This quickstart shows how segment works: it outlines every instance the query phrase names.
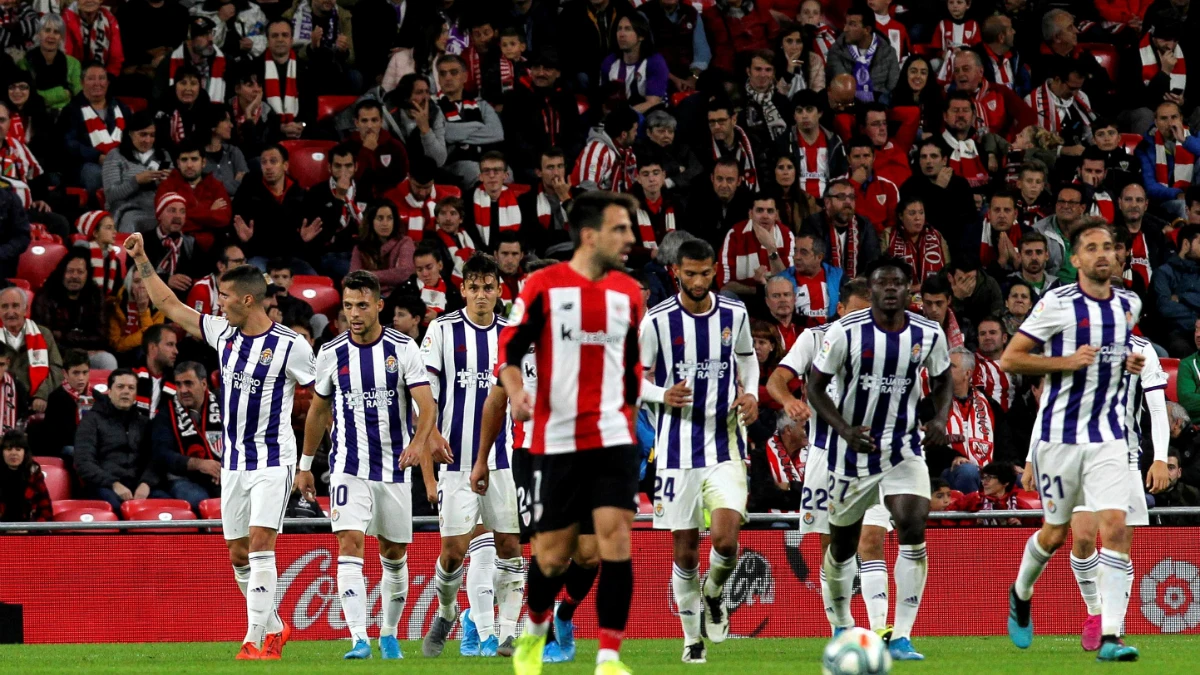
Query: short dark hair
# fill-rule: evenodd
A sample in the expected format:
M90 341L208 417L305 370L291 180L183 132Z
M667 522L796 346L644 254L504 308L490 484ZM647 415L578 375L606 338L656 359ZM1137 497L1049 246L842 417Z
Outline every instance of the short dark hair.
M1005 485L1006 489L1011 489L1016 482L1016 475L1014 467L1010 464L999 462L992 462L983 466L980 470L980 475L988 475L992 476Z
M1031 159L1025 161L1019 166L1017 176L1019 177L1026 173L1038 173L1042 174L1044 180L1048 173L1048 168L1042 161Z
M708 113L724 110L732 117L736 114L736 107L728 96L724 95L721 95L711 98L706 107L706 119Z
M268 274L273 271L280 270L286 270L292 273L294 269L290 259L281 257L277 257L269 260L266 266Z
M665 169L665 160L664 153L653 148L647 147L638 149L636 160L637 160L637 169L639 172L644 168L652 166L658 166Z
M263 147L259 154L260 158L265 153L273 150L278 152L284 162L289 162L289 154L287 149L282 145L278 143L272 143Z
M565 159L565 153L560 147L554 146L550 146L543 149L540 154L538 168L540 169L542 159L549 158L554 159L561 158Z
M1127 249L1129 249L1132 243L1132 236L1126 227L1112 228L1109 229L1113 237L1114 246L1120 245Z
M244 253L241 243L235 240L230 240L220 246L217 258L218 261L223 264L228 264L229 258L228 254L229 250L235 248Z
M514 243L518 244L524 252L525 247L519 232L509 230L500 233L496 242L497 250L501 244Z
M845 145L847 156L853 150L857 148L867 148L874 154L876 149L872 141L867 136L859 135L851 138Z
M711 245L707 241L696 238L684 241L679 247L676 259L681 262L686 259L695 261L716 260L715 253Z
M1200 225L1196 224L1186 224L1179 230L1177 240L1181 248L1184 241L1191 242L1197 237L1200 237Z
M158 323L150 326L143 331L142 340L142 350L147 352L150 345L156 345L162 342L163 336L166 332L172 330L162 323Z
M847 18L852 15L856 15L861 17L864 28L875 29L876 25L875 13L868 5L863 2L856 2L847 9L845 14Z
M1003 188L992 194L988 201L989 205L998 198L1004 199L1008 199L1013 202L1014 208L1017 204L1017 194L1012 190L1007 188Z
M860 277L851 277L842 282L839 298L846 299L852 297L856 297L869 300L870 296L870 288L867 279Z
M734 168L737 173L740 180L742 176L741 166L737 160L732 157L725 156L716 160L714 164L713 169L710 175L719 167Z
M419 296L409 293L393 293L385 304L385 313L386 321L390 322L393 318L396 309L403 309L408 312L411 316L420 318L424 316L427 310L427 305Z
M632 127L638 123L638 116L636 112L627 105L621 105L610 112L604 119L603 124L603 128L610 138L614 139L619 135L629 131Z
M366 270L356 270L348 274L343 278L342 283L343 292L348 290L369 291L374 299L381 299L381 287L378 277Z
M1103 230L1113 237L1113 229L1109 226L1107 222L1099 218L1084 218L1070 234L1070 243L1072 251L1076 250L1083 234L1095 230ZM1199 232L1200 226L1195 226Z
M378 100L367 98L356 103L354 107L354 116L356 120L363 110L374 109L379 111L382 118L382 106Z
M435 219L439 215L443 209L450 208L456 210L460 217L466 218L465 203L461 198L454 196L449 196L441 199L436 202L434 210Z
M174 374L177 379L184 374L190 372L194 374L202 382L206 382L207 376L207 370L202 364L196 361L182 361L177 363L174 369Z
M1044 246L1048 246L1048 241L1044 234L1035 230L1029 230L1024 233L1018 242L1017 249L1019 253L1021 247L1029 243L1040 243Z
M523 30L515 26L509 26L500 31L498 38L511 37L516 37L523 43L527 43L527 39Z
M328 161L331 167L335 157L349 157L357 164L357 153L355 148L347 142L341 142L328 151Z
M504 164L507 169L508 163L504 154L504 153L498 150L490 150L483 153L480 158L478 163L481 165L486 161L498 161Z
M948 112L950 108L950 102L957 101L967 102L971 107L971 111L974 112L974 97L972 94L959 90L946 93L943 112Z
M979 320L976 326L977 331L983 324L989 322L997 324L1001 331L1004 332L1004 325L1002 320L998 317L990 313Z
M920 152L924 147L931 146L935 147L944 158L949 156L950 152L948 145L940 136L931 136L926 138L917 144L917 156L919 159Z
M1006 299L1013 289L1018 286L1024 286L1027 290L1030 296L1031 300L1037 297L1037 295L1034 291L1033 286L1028 282L1023 279L1014 279L1009 285L1004 294Z
M482 280L489 276L493 277L498 283L500 279L500 270L497 262L491 255L481 252L477 252L463 264L462 277L464 284L471 279Z
M186 138L175 146L173 157L177 162L182 155L194 152L200 154L203 159L204 149L199 140L192 138Z
M928 295L943 295L948 298L952 298L952 289L946 278L941 275L932 275L923 280L920 289L921 296Z
M1084 150L1080 157L1080 162L1087 161L1099 161L1107 165L1107 153L1094 145L1089 145Z
M944 488L951 489L949 483L940 477L934 477L936 478L931 478L930 485L931 494L936 492Z
M262 272L252 265L240 265L229 269L221 276L220 281L233 284L240 293L250 295L258 302L262 302L266 296L267 284L263 277Z
M85 350L72 348L65 351L63 355L63 370L67 371L75 367L82 365L90 365L90 359L88 354Z
M635 216L637 209L637 202L630 195L606 191L596 190L587 192L573 199L571 203L568 219L572 226L572 231L579 229L590 229L599 230L604 222L604 212L610 207L615 206L625 208L629 213L631 220Z
M415 247L413 255L414 262L416 258L424 256L432 256L437 260L441 260L438 251L431 242L423 241Z
M1108 128L1119 129L1116 119L1111 117L1100 117L1091 124L1093 132L1100 129Z
M913 269L908 263L901 259L893 256L883 255L868 263L864 271L863 276L869 280L875 272L884 269L895 269L901 272L907 280L912 280L914 275Z
M135 371L129 368L118 368L110 372L107 381L107 387L111 390L114 385L115 381L118 377L126 376L133 377L136 382L137 375Z
M1191 185L1185 190L1184 194L1185 204L1189 209L1195 203L1200 202L1200 185Z

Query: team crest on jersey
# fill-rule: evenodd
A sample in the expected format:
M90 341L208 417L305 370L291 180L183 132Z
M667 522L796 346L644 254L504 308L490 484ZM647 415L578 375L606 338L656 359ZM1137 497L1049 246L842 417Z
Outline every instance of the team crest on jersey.
M396 373L398 369L398 364L397 359L393 356L388 356L385 362L385 368L386 372L391 373Z
M1056 513L1057 505L1051 500L1047 500L1045 503L1046 510L1051 513Z
M338 521L340 514L338 510L339 509L334 508L331 512L331 520L334 522Z
M912 347L910 358L913 363L916 363L920 361L922 349L920 343Z
M654 512L656 517L662 517L665 510L663 504L660 502L655 504Z
M987 105L988 109L992 111L995 111L997 107L997 103L995 99L987 101Z
M832 348L832 342L827 338L822 342L821 353L824 356L828 356Z
M266 366L270 365L272 361L273 357L273 353L271 349L267 348L262 351L259 361L261 365Z
M812 525L816 519L811 512L806 512L803 517L804 524L808 525Z
M721 337L721 341L723 346L727 346L731 345L732 341L732 333L731 328L727 327L722 330Z
M884 194L880 194L875 196L877 201L880 205L884 205L886 201L886 195Z
M390 166L392 159L392 154L387 154L385 155L381 155L379 159L381 164L386 168Z

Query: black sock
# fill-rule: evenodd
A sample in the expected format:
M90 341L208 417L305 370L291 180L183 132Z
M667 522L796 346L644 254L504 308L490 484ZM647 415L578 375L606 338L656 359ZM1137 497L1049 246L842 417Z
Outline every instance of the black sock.
M630 560L620 561L606 561L602 562L597 591L597 608L599 628L624 632L628 618L633 592L633 579L632 564Z
M585 568L572 561L565 575L565 586L567 597L559 606L557 613L557 618L563 621L571 621L574 613L578 606L590 591L599 571L599 567Z
M565 581L565 575L554 577L548 577L543 574L534 555L530 560L526 595L527 605L530 611L539 613L548 612L553 608L553 604Z

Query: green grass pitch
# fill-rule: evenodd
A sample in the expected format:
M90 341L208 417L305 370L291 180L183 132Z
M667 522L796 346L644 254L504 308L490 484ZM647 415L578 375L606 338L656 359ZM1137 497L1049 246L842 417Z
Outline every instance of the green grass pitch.
M406 658L398 663L380 661L376 645L374 658L366 662L345 662L340 657L350 647L348 641L294 642L287 646L283 661L270 663L234 662L235 643L167 643L79 645L0 645L0 673L194 673L200 675L265 672L280 673L385 672L460 675L479 673L512 673L508 659L464 659L457 655L457 642L450 642L440 659L423 659L418 642L402 643ZM995 675L1089 673L1151 674L1200 673L1200 638L1193 636L1133 636L1128 641L1142 649L1142 659L1137 663L1097 664L1093 654L1082 653L1077 636L1039 636L1030 650L1017 650L1003 637L975 638L918 638L915 645L927 656L927 662L895 664L892 672L901 674L936 673L940 675L979 674ZM681 640L629 640L623 650L624 661L638 674L683 673L728 675L782 673L819 673L820 656L825 640L775 639L743 639L710 646L707 666L680 664ZM545 675L580 675L592 673L596 642L581 640L576 663L545 666Z

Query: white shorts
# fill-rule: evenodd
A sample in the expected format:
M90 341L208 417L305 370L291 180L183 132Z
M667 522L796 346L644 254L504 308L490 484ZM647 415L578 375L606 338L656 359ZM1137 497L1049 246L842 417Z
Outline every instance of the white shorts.
M832 526L843 527L850 526L860 521L864 524L879 525L865 522L865 517L872 508L882 504L885 497L902 494L919 496L928 499L930 495L930 480L926 463L922 456L906 458L899 464L878 474L856 477L846 477L833 472L828 473L827 488L829 495L829 521Z
M459 536L471 533L480 521L490 531L505 533L519 533L519 526L516 490L511 469L498 469L489 471L489 486L485 496L480 496L471 490L469 471L442 471L438 481L438 491L440 532L443 537Z
M828 477L827 450L811 445L806 466L800 507L802 514L800 529L802 533L814 532L829 535L828 488ZM883 528L889 532L893 530L891 515L883 504L881 499L880 503L868 509L863 518L863 525Z
M331 510L330 515L333 532L357 531L396 543L412 543L412 508L411 487L410 483L390 483L365 479L347 474L335 473L330 476Z
M233 471L223 468L221 472L221 510L223 535L226 540L248 538L250 527L261 527L281 531L285 512L293 488L294 466L277 466L250 470L239 470Z
M1128 477L1129 501L1126 511L1126 525L1132 527L1149 526L1149 519L1145 496L1143 480L1140 470L1130 468ZM1073 512L1093 512L1096 510L1089 504L1074 507Z
M705 529L704 510L730 509L740 514L742 524L748 520L746 508L748 491L745 467L740 460L723 461L710 467L675 469L662 468L657 470L653 499L654 507L654 529L675 530Z
M1130 507L1129 485L1131 472L1128 466L1128 449L1125 439L1102 443L1070 444L1037 441L1032 448L1031 460L1042 504L1045 523L1063 525L1069 523L1076 506L1086 506L1095 511L1110 510L1128 511Z

